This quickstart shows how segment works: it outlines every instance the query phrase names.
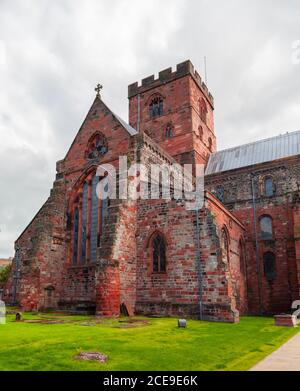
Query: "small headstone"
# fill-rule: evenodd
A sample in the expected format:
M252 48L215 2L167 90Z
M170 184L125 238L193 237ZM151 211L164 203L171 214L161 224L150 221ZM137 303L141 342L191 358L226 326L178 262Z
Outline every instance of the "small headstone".
M22 314L18 312L17 314L16 312L16 320L17 322L22 321Z
M83 352L76 356L77 359L87 361L98 361L102 363L106 363L108 359L108 356L102 353L98 352Z
M275 322L275 326L280 326L293 327L297 327L298 321L296 317L297 316L286 314L288 315L283 314L281 315L275 315L274 318Z
M184 319L179 319L178 322L178 327L181 328L186 328L187 326L187 321Z

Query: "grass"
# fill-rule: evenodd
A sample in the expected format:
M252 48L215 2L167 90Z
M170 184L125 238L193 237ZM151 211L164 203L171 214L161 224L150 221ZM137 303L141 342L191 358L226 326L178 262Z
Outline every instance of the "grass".
M153 319L139 318L133 318L140 321L144 319L150 323L146 324L140 322L135 324L128 323L128 319L106 319L99 322L92 317L76 316L68 316L53 314L25 314L25 322L15 322L15 315L8 315L7 323L0 326L0 370L126 370L246 370L276 349L299 331L299 329L275 327L272 318L242 317L240 324L230 324L212 323L188 320L188 329L177 329L177 320L172 318ZM76 360L75 356L83 351L92 352L98 351L108 355L109 359L106 364ZM31 323L27 321L41 321L46 323ZM53 321L64 322L56 324L48 324Z

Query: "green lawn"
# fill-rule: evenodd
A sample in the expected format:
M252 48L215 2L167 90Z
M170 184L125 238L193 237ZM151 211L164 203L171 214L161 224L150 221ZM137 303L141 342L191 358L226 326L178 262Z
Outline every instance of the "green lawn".
M51 314L25 314L25 322L14 322L14 315L8 315L7 325L0 325L0 370L247 370L264 357L269 354L298 332L299 328L286 328L273 326L273 319L269 318L243 317L240 324L230 324L212 323L188 320L188 329L177 329L177 320L172 318L157 319L135 318L140 320L146 319L149 324L140 323L134 324L124 323L124 319L107 319L100 322L91 317L75 316L67 316ZM104 364L76 360L74 356L83 351L99 351L109 356L108 362ZM46 322L56 320L63 322L58 324L40 323L29 323L28 320L42 320Z

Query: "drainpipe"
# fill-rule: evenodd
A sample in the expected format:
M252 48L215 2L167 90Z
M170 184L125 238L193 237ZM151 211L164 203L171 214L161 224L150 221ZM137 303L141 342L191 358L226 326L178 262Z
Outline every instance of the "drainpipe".
M137 131L139 134L140 130L140 94L138 94L137 99L138 103L137 112Z
M251 183L252 193L253 213L255 239L256 255L256 264L258 280L258 285L259 305L259 311L262 316L263 313L262 292L261 277L260 259L259 244L257 229L257 214L256 201L255 192L254 179L254 175L255 174L251 173Z

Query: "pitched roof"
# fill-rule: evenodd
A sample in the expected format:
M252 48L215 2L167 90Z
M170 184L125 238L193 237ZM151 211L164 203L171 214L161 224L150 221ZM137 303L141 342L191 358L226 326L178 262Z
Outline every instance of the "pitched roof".
M136 135L138 132L126 122L120 117L116 114L112 112L113 115L117 120L127 131L130 135L131 136Z
M257 164L293 156L300 154L300 131L289 133L251 143L228 149L214 153L210 156L205 174L207 175L232 170Z

